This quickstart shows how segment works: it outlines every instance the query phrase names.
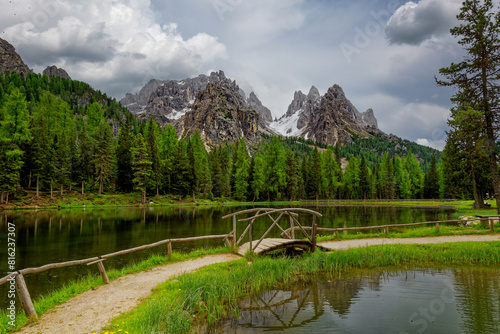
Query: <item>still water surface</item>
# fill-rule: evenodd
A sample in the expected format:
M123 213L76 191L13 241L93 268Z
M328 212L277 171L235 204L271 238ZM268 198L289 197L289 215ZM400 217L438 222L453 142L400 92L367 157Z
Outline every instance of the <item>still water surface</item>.
M366 271L354 273L350 271L337 277L326 277L314 278L310 283L281 290L270 290L242 299L239 304L240 314L238 320L228 321L218 333L264 333L273 332L294 333L468 333L500 333L500 269L485 268L479 269L462 269L427 269L404 271Z
M217 235L229 233L233 228L230 220L220 220L223 215L249 208L238 206L214 206L210 207L155 207L143 209L139 208L112 208L87 210L77 209L53 211L47 210L0 213L0 240L2 245L6 245L7 221L16 225L16 269L41 266L46 264L94 257L170 238L181 238L205 235ZM433 208L326 206L302 206L321 212L325 216L318 220L318 225L324 227L345 227L408 223L447 219L451 219L453 210ZM96 265L83 266L49 270L45 272L26 276L26 282L33 298L59 287L66 282L91 273L98 273ZM106 268L120 268L136 261L142 260L152 253L166 254L166 245L155 248L109 259L105 261ZM222 240L210 240L208 241L174 244L173 249L179 251L188 251L200 247L213 247L222 246ZM254 236L261 236L269 226L269 220L256 221ZM306 225L311 226L310 215L300 216L299 220ZM0 251L0 263L7 263L6 251ZM6 293L6 284L0 287L0 295ZM2 266L1 277L7 273L6 266ZM269 237L278 236L279 231L276 229ZM238 229L238 235L242 232L245 226L241 225Z

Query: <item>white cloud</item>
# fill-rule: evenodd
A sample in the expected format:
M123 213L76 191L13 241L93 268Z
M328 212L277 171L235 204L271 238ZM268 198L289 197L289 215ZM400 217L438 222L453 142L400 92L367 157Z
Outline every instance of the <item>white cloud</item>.
M461 0L422 0L417 3L410 1L398 8L389 20L385 30L390 42L397 44L408 44L417 45L428 39L446 34L457 23L456 16L459 12Z
M108 92L112 95L119 94L139 88L152 78L179 78L196 74L215 60L227 58L226 46L215 37L203 32L199 33L188 39L182 37L175 23L160 25L155 21L155 15L150 8L150 0L131 0L124 3L110 0L94 0L83 2L62 0L53 2L52 10L47 12L40 6L36 9L36 13L43 13L50 18L45 24L40 20L35 20L33 16L25 14L25 20L4 28L2 36L14 45L25 61L37 71L41 72L46 66L54 64L67 70L74 79L83 80L99 87L106 86L112 87Z

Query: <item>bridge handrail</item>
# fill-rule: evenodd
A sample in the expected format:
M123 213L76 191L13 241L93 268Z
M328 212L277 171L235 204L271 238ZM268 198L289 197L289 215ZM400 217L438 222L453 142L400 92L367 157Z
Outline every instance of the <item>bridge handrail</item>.
M250 209L244 210L226 215L221 218L222 220L235 216L242 214L250 213L258 211L292 211L303 212L312 214L317 216L318 217L322 217L322 214L313 210L301 208L286 208L282 209L270 208L253 208L255 209Z
M290 235L279 225L279 221L283 215L288 215L290 218L290 225L292 228L295 224L301 229L305 236L305 237L309 239L313 245L313 250L315 247L315 232L310 235L302 228L302 226L297 219L299 213L307 213L313 215L313 232L316 225L315 221L317 217L322 217L322 214L313 210L301 208L254 208L236 212L223 216L222 219L232 218L233 227L232 234L233 239L232 242L234 247L238 246L248 232L249 243L251 250L256 249L269 232L275 227L279 228L282 232L286 234L288 238L294 238L294 232ZM265 216L269 217L272 222L271 226L267 230L261 238L256 243L255 247L252 246L253 239L252 232L252 227L255 219ZM239 238L237 240L237 222L249 222L249 223ZM253 216L237 220L238 215L248 214L256 212ZM277 219L273 219L271 215L276 213L280 213Z

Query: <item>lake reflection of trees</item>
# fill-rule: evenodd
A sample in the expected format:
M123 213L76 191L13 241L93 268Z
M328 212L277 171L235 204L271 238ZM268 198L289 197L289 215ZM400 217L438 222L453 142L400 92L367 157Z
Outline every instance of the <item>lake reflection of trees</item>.
M315 277L313 281L282 290L270 290L244 298L239 305L240 310L239 317L223 328L223 333L256 333L271 331L279 331L297 333L307 330L321 329L321 332L340 333L367 329L362 326L374 326L373 320L382 315L376 330L391 331L399 329L411 332L427 329L434 333L453 328L452 332L469 333L500 333L500 269L473 269L465 268L452 270L367 271L354 271L336 276L332 274ZM449 291L449 283L454 285L454 300L443 304L443 309L438 309L443 291ZM432 320L424 325L423 309L428 311ZM371 309L369 305L377 305L376 309ZM383 299L390 301L384 305ZM374 303L374 298L380 301Z
M464 331L468 333L498 333L500 330L500 269L494 269L472 270L470 269L461 269L453 271L456 283L455 285L457 306L458 312L462 315Z

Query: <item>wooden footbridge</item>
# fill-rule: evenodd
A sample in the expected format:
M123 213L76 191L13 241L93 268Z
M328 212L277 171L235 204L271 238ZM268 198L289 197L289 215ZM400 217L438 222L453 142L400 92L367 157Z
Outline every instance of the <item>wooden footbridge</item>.
M233 229L230 235L232 238L232 247L238 247L238 254L244 255L248 252L259 254L264 254L279 249L297 248L302 250L315 252L317 245L316 239L317 233L316 217L323 217L320 213L312 210L300 208L272 209L274 208L257 208L237 212L221 217L224 219L232 218L233 225ZM257 218L265 218L271 225L258 240L254 240L253 230L253 226ZM312 214L312 226L303 226L298 219L299 213ZM280 229L284 238L265 238L273 229ZM237 237L238 223L248 223L238 239ZM302 232L304 238L296 239L295 230ZM237 216L252 214L256 213L252 216L238 219ZM246 236L248 237L248 242L242 244ZM310 235L305 229L312 229ZM281 225L287 224L286 229ZM243 227L238 228L242 231Z

